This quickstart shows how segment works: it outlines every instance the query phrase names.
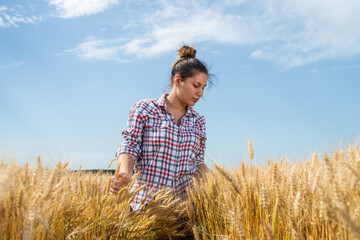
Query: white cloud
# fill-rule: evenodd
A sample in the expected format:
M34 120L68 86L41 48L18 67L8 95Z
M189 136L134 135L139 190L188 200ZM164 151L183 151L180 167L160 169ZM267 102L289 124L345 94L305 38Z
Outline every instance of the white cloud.
M136 58L155 58L162 54L170 51L174 51L182 42L193 43L204 41L212 41L236 44L242 37L242 35L247 35L246 30L242 31L233 31L234 28L240 27L241 23L240 17L231 15L223 15L211 9L202 9L196 6L196 11L187 11L186 9L175 7L170 4L166 3L163 9L150 14L144 21L143 25L150 26L150 31L144 34L126 41L123 38L122 41L101 40L91 41L87 40L79 44L73 49L64 52L75 52L78 57L89 60L93 59L98 60L104 59L109 60L130 60ZM178 21L178 17L181 17L181 21ZM193 9L190 5L189 9Z
M11 8L9 9L5 6L0 6L0 27L6 28L9 27L18 27L20 23L21 24L35 24L42 21L44 19L40 16L26 16L26 12L24 12L24 10L22 6L18 6L15 8Z
M96 14L104 11L110 7L112 5L116 5L118 2L118 0L49 0L49 4L52 5L56 6L56 8L59 13L59 17L64 18L72 18Z
M224 3L230 5L237 5L242 4L246 1L244 0L224 0Z
M250 56L255 59L259 59L263 58L263 54L264 55L262 50L256 50L252 52Z
M8 64L4 65L0 65L0 68L7 68L18 67L25 64L25 62L23 61L14 61L16 62L12 62Z
M121 52L121 48L119 45L120 42L122 42L122 39L104 40L99 40L92 37L88 37L84 42L79 44L73 49L67 50L62 53L56 55L60 56L64 54L71 53L76 54L78 58L89 61L96 60L109 60L122 61L119 57L119 53Z
M344 70L351 69L360 68L360 64L350 64L352 65L339 66L333 67L333 70L337 71L340 70Z
M0 19L0 27L6 27L6 25L3 19L2 18L1 16Z
M356 26L360 25L360 15L357 13L360 8L360 2L352 0L342 1L343 2L333 1L314 0L294 1L273 1L265 7L265 14L261 15L262 21L271 24L263 24L262 28L264 33L270 36L273 32L272 38L264 41L261 45L270 45L271 49L260 48L262 51L262 59L273 61L286 68L300 66L308 63L331 59L342 59L358 55L360 54L360 31L358 31ZM277 5L275 9L273 5Z
M162 0L146 4L138 13L143 19L131 23L134 29L142 25L144 32L125 41L107 40L86 41L77 45L77 47L69 51L75 52L80 57L87 60L98 59L115 60L137 58L153 58L167 52L173 51L183 43L198 43L202 42L247 47L251 52L250 57L260 60L272 61L285 68L289 68L329 59L344 59L360 54L360 32L357 28L360 24L360 16L358 12L360 5L358 0L331 1L319 0L305 0L301 1L283 0L270 0L265 2L260 0L245 1L228 0L225 5L215 1L204 6L204 2L192 0L178 2Z
M193 43L209 41L221 43L236 43L242 39L242 36L247 34L246 30L233 31L234 28L240 27L241 21L237 16L227 15L221 15L211 10L201 10L196 14L187 16L181 21L174 21L164 26L157 25L148 33L146 35L135 38L124 45L124 53L134 55L143 58L150 58L166 52L173 51L183 42L189 43Z

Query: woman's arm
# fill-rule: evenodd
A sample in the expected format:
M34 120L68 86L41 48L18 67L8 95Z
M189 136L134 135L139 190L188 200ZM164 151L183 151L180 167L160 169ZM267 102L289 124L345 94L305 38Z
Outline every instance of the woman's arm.
M133 174L133 170L135 162L135 161L132 156L131 156L127 154L120 154L119 158L118 156L117 165L119 166L120 164L119 173L120 173L124 172L131 176Z
M119 169L118 175L112 177L111 191L114 193L118 193L118 191L129 184L133 171L135 161L142 157L142 139L144 124L141 114L143 107L141 103L136 103L129 112L127 126L122 132L124 137L124 141L117 151L116 153L117 159L117 165Z
M131 179L132 173L133 175L133 170L135 162L132 156L131 156L127 154L120 154L117 161L118 169L119 167L119 172L117 176L113 176L112 178L111 191L116 194L124 187L126 187L129 183Z
M199 131L200 135L200 140L199 138L200 144L200 150L196 157L195 161L197 166L197 172L201 178L205 173L211 171L206 165L204 162L205 151L206 147L206 122L204 117L202 115L199 121L201 122Z
M199 175L199 177L205 176L203 175L207 173L212 171L207 167L205 163L202 163L198 165L198 167L197 171Z

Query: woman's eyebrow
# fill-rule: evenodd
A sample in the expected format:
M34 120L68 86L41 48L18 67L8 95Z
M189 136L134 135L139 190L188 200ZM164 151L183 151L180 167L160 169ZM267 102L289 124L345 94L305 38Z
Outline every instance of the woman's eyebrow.
M197 83L201 85L202 85L200 82L196 81L194 82ZM206 84L203 86L206 87L208 85Z

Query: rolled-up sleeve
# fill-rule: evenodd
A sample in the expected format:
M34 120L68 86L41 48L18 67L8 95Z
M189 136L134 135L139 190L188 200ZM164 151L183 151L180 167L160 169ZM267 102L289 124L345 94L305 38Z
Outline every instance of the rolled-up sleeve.
M127 125L125 129L123 129L122 133L124 140L120 147L117 150L115 155L117 158L121 154L127 154L133 157L135 161L136 161L142 158L142 143L144 127L144 121L142 117L142 103L137 103L130 109Z
M200 136L199 142L200 140L200 149L197 155L196 156L195 162L196 166L197 166L202 163L204 163L205 152L206 146L206 125L205 118L203 117L201 117L200 122L201 123L200 125L199 138Z

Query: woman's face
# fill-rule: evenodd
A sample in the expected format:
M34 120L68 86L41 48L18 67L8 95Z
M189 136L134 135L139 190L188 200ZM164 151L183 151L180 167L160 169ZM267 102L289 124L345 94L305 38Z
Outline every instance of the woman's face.
M203 95L204 88L206 88L208 75L204 73L200 72L191 77L188 77L185 81L181 81L179 76L178 78L178 82L177 89L179 100L185 105L190 106L194 106L196 103Z

